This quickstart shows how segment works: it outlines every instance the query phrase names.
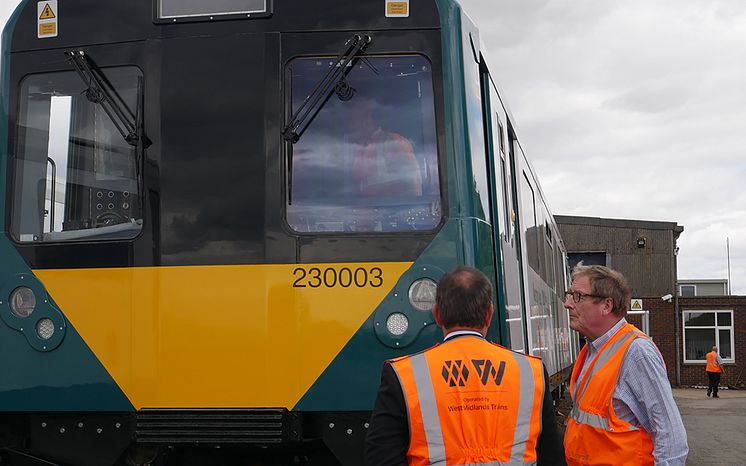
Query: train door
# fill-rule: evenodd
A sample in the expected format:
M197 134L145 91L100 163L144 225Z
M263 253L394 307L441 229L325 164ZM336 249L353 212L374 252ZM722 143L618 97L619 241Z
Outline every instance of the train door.
M521 274L515 224L516 213L513 205L511 183L512 174L508 156L507 116L497 91L489 75L485 75L486 88L485 92L489 97L489 105L485 106L486 111L485 120L488 154L488 166L492 168L490 172L490 186L492 203L493 237L496 273L501 279L498 284L500 288L499 294L504 311L503 318L506 324L508 337L507 345L516 351L527 352L526 337L526 325L523 311Z

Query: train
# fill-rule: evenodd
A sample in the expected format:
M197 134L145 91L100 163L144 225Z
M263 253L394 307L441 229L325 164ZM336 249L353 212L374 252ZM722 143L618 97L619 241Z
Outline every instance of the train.
M496 80L501 64L489 62L474 22L455 0L286 0L225 0L218 2L166 0L22 0L2 34L0 154L0 461L15 465L362 464L364 440L384 361L435 345L443 338L431 314L439 277L459 263L483 270L494 284L496 313L487 338L511 349L544 358L553 390L562 390L578 348L562 302L568 279L565 247Z

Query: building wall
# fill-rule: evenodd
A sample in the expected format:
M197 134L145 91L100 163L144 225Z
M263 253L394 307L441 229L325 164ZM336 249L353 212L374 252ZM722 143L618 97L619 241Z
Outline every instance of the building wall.
M653 340L660 350L665 362L669 380L673 386L676 386L676 334L675 330L676 326L675 321L676 317L674 301L668 302L661 299L659 295L652 297L643 297L643 309L649 311L649 335ZM642 317L639 315L629 315L626 320L642 330Z
M662 222L609 219L590 217L555 216L562 238L569 253L602 252L608 254L610 267L624 274L627 278L634 298L650 296L660 297L667 294L677 294L676 285L675 255L676 239L684 228L673 222ZM645 247L637 247L639 239L644 239Z

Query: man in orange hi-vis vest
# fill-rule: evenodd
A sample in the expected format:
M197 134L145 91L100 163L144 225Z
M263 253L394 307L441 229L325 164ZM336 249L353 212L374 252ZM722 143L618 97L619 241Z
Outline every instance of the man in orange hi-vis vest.
M444 342L419 353L387 361L384 365L381 383L366 440L366 458L368 466L431 465L565 465L564 456L553 410L547 376L540 359L512 351L487 341L485 337L494 312L491 283L484 274L474 268L461 266L443 276L437 285L436 304L432 310L436 323L444 331Z
M352 168L352 177L356 187L357 195L365 197L379 197L402 196L418 197L422 195L422 181L419 164L413 146L408 139L391 129L385 129L387 120L382 103L364 98L356 100L355 108L356 118L351 119L350 134L359 147L354 156Z
M571 289L565 293L565 306L568 311L571 328L585 336L586 342L573 368L570 384L570 390L574 406L568 418L565 439L566 458L569 465L651 465L684 466L688 452L687 436L678 409L674 401L663 358L654 343L646 335L624 320L630 301L630 291L625 279L620 273L605 267L578 265L573 271Z
M718 393L718 388L721 376L724 371L722 359L719 355L717 346L713 346L711 352L706 355L706 372L708 376L709 382L707 393L708 398L711 394L715 398L719 398Z

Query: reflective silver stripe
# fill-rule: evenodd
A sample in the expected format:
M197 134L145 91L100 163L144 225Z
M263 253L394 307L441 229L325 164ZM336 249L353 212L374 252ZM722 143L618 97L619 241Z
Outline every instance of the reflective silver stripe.
M423 423L426 442L428 447L430 465L445 464L445 451L443 438L434 391L427 362L424 353L420 353L410 358L416 389L419 399L420 407Z
M593 376L616 354L620 347L624 345L630 338L637 337L633 331L623 336L606 348L602 350L600 354L596 356L596 360L593 364L585 378L588 382L584 385L582 390L578 396L577 392L574 399L578 404L584 394Z
M590 426L610 432L616 431L610 426L608 418L581 410L576 406L570 411L570 416L576 423ZM624 431L632 431L639 430L637 427L631 425Z
M520 391L513 445L510 458L510 464L518 465L523 464L523 460L526 450L526 445L528 441L533 407L535 384L532 367L527 357L516 353L512 353L519 367Z
M586 412L581 410L576 405L572 410L570 415L572 419L579 424L587 425L601 430L611 431L608 419L599 415Z

